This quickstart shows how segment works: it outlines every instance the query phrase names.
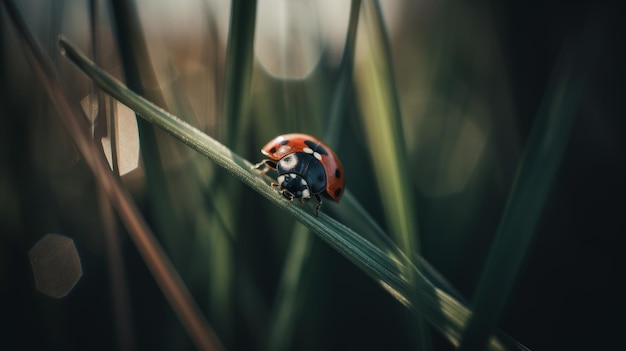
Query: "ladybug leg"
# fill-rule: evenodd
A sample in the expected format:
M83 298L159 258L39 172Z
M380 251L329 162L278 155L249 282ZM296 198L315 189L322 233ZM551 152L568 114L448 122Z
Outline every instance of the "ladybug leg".
M295 198L295 197L292 193L285 189L281 189L280 192L280 194L288 200L288 203L291 203ZM280 184L272 182L270 183L272 187L279 188L280 186Z
M284 196L290 201L288 202L292 202L294 199L294 195L290 192L286 190L283 190L282 192L283 196Z
M259 169L263 167L261 170L260 175L266 174L270 169L276 169L276 164L275 162L268 159L265 159L260 162L256 164L251 168L255 169Z
M289 204L293 201L295 197L292 193L285 189L283 189L282 191L281 189L281 194L288 200L288 204Z
M254 167L251 168L255 169L258 169L262 167L263 166L267 166L268 159L263 159L262 161L252 166Z
M322 200L319 194L315 194L315 197L318 202L318 203L316 207L316 217L320 216L319 215L319 208L320 208L322 204Z

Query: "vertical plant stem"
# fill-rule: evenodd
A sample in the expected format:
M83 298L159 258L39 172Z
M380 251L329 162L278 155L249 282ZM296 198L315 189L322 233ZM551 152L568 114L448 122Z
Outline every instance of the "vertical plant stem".
M257 0L234 0L231 5L231 16L226 57L225 90L225 98L224 109L222 117L224 129L222 133L223 142L228 145L236 145L236 136L241 134L240 128L244 125L243 121L249 104L249 98L253 67L254 51L254 40Z
M100 208L103 227L103 231L105 235L105 243L111 286L111 292L113 299L113 312L117 337L118 349L122 351L130 351L135 349L131 308L126 281L126 275L124 269L124 262L117 220L111 203L104 188L100 188L98 194L100 201Z
M563 51L561 60L558 60L545 96L529 136L524 156L518 171L501 221L496 236L474 295L474 311L463 334L461 351L484 349L488 339L494 330L509 297L533 238L552 184L556 176L568 143L570 134L583 93L584 82L588 72L588 66L579 67L580 61L573 62L572 57L585 57L584 53L590 51L589 46L572 56L570 51Z
M286 257L270 317L270 325L268 345L268 350L276 351L289 350L297 323L294 318L299 312L299 301L303 301L297 296L301 292L299 288L302 284L302 280L308 278L303 272L306 264L309 260L312 246L314 243L315 238L309 230L297 221L295 227L291 234L290 246Z
M208 252L211 271L209 286L210 309L222 323L216 326L226 341L235 337L233 311L233 290L237 273L236 259L229 235L238 233L237 213L240 205L236 200L241 187L223 173L217 172L206 189L211 189L211 200L216 211L207 214L208 227L212 233ZM231 3L230 20L225 65L223 109L218 117L221 140L232 148L242 150L249 139L242 137L249 101L253 67L253 49L256 13L256 0L236 0Z
M314 238L311 232L298 223L291 234L291 239L279 284L271 316L268 349L274 351L287 350L292 340L293 330L296 324L294 320L298 312L298 301L297 296L303 281L312 278L302 275L305 264L309 261L311 248L314 243ZM339 77L336 82L328 120L325 127L323 140L331 146L336 146L348 106L351 93L354 62L354 53L356 45L356 37L361 0L352 0L347 34L341 63L339 69Z
M158 86L158 81L149 56L146 41L142 31L136 6L134 0L112 0L111 4L114 15L115 30L117 41L120 51L127 86L136 93L145 97L162 107L166 107L162 94L153 88ZM140 141L140 147L147 185L147 194L155 214L154 218L157 225L157 232L166 237L176 232L174 216L176 212L171 209L171 198L166 185L166 178L159 149L155 127L141 118L137 118Z
M337 144L341 130L341 125L348 111L348 107L352 100L352 88L354 65L354 60L356 44L357 32L361 7L361 0L351 0L350 14L347 34L341 62L339 69L339 77L336 82L328 120L324 133L324 141L332 147Z
M135 349L132 316L125 270L124 258L122 251L118 222L111 203L104 189L100 187L98 193L104 236L111 286L111 292L113 303L113 312L117 336L118 349L124 351L130 351ZM103 152L101 139L109 134L111 150L111 162L114 174L119 175L116 138L115 111L107 108L106 103L110 100L94 83L93 88L93 94L89 99L96 99L98 106L96 115L94 119L94 144L102 154ZM94 61L97 65L100 61L100 0L90 0L92 45Z
M392 233L399 247L410 257L414 251L419 252L417 227L414 212L416 207L410 194L407 190L412 188L406 177L408 167L406 163L406 156L401 114L395 84L394 73L392 67L391 51L380 7L376 0L366 0L363 9L369 58L360 71L358 86L363 105L364 122L375 168L377 172L377 179L381 180L381 196L385 204L385 213Z
M105 192L116 209L147 265L161 289L198 348L202 350L221 350L222 346L198 308L180 277L173 267L130 197L121 187L111 170L103 155L96 149L76 107L71 104L63 92L57 72L49 58L27 28L13 2L9 0L4 0L5 7L19 35L27 57L32 60L33 67L56 109L62 121L73 138L86 163L93 173L98 183Z
M416 211L411 183L405 175L409 174L406 155L400 108L395 83L390 45L379 3L375 0L364 1L363 11L366 37L362 42L367 48L368 58L357 70L357 90L362 105L361 111L376 176L387 222L395 241L403 253L414 261L414 255L420 252ZM432 349L429 330L423 318L415 313L416 342L423 351ZM405 272L417 292L420 280L415 277L412 269ZM415 302L420 303L419 298L415 298Z

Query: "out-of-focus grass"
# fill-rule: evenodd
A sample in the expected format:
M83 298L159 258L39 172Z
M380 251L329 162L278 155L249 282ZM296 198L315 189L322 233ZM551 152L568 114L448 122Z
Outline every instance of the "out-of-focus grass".
M579 108L592 62L589 57L594 56L600 46L594 37L592 44L588 29L577 48L565 47L556 62L552 78L528 139L523 159L520 166L491 250L480 280L473 297L474 313L464 334L461 350L468 350L484 349L489 336L494 329L511 294L522 265L531 245L550 190L562 161Z
M336 20L333 5L311 5L303 11L300 3L286 2L275 6L282 48L275 59L286 68L299 65L292 54L316 39L321 58L307 75L294 78L271 72L251 49L261 36L255 30L256 6L269 6L261 2L234 1L231 5L181 3L168 8L179 21L153 17L158 4L115 1L111 9L100 3L102 27L116 30L102 33L102 46L119 50L101 50L103 71L81 59L67 41L62 42L69 56L106 90L139 114L167 131L150 132L151 124L140 125L143 166L120 180L128 188L199 305L228 349L318 349L348 339L355 348L377 347L382 342L387 348L408 349L421 342L428 348L430 332L421 326L418 333L412 318L424 318L442 337L434 335L433 348L457 346L465 334L471 348L488 340L490 349L525 349L494 327L510 292L498 292L498 306L483 307L500 287L485 282L500 276L489 274L490 267L503 267L508 284L517 279L520 259L528 250L509 255L496 244L491 254L516 258L513 263L490 259L483 282L475 295L476 315L459 290L469 296L498 221L501 205L520 155L506 67L505 50L482 4L470 9L461 4L398 4L354 1L342 20L349 26L339 31L341 55L317 33L308 38L291 17L307 12L307 23L318 21L319 32L331 32L327 25ZM249 166L260 159L258 148L272 136L290 131L308 132L328 142L343 159L349 189L340 204L324 203L319 219L312 216L311 205L288 204ZM85 258L94 260L85 272L91 289L100 231L122 231L110 225L111 216L89 210L89 191L78 192L54 175L50 185L39 185L39 222L29 221L25 230L33 237L52 222L67 224ZM138 346L185 349L189 342L178 321L168 317L169 310L158 303L156 289L144 275L131 247L121 242L127 270ZM50 111L40 107L36 124L27 119L6 123L23 138L5 143L44 156L58 169L64 169L63 156L72 155L71 148L42 148L47 137L71 145L61 128L53 125ZM71 102L90 94L90 84L47 44ZM39 37L54 38L62 31L82 48L91 42L72 29L76 21L64 21L64 7L58 5L50 14L54 29ZM83 208L48 210L47 200L83 198ZM47 182L24 176L15 192L23 203L32 203L27 184ZM44 168L12 160L18 174L46 175ZM129 87L148 99L141 99L103 72L122 72ZM1 22L4 44L15 42L10 27ZM4 204L0 208L12 218L23 218L27 205L8 213ZM356 38L366 43L369 50L354 54ZM14 180L0 172L0 191ZM4 55L0 67L22 67ZM79 300L85 294L78 290L69 295L68 303ZM100 110L94 130L102 130L104 111ZM50 335L64 335L65 326L51 330ZM12 111L2 95L0 109ZM84 185L91 182L89 175L78 174ZM315 243L321 237L334 251ZM56 315L47 314L43 320L57 322ZM364 271L378 287L361 278ZM434 261L445 277L423 258ZM523 245L528 247L532 235L526 235ZM349 261L333 258L337 251ZM534 183L533 177L519 176L523 180ZM123 70L115 65L120 54ZM81 159L71 169L84 167ZM108 289L98 291L106 300ZM357 18L364 29L356 31ZM550 175L537 168L545 180ZM103 133L94 133L96 144ZM148 306L150 318L141 312Z
M6 1L5 6L15 28L23 48L52 103L61 116L61 120L67 128L75 143L98 182L100 187L115 207L146 263L163 292L179 316L181 321L198 347L205 350L221 350L219 341L200 312L185 285L158 243L148 226L129 196L121 187L115 175L111 172L102 152L89 139L87 129L80 118L77 107L72 105L67 97L63 92L58 74L54 67L50 58L43 50L26 25L14 3Z
M360 42L365 48L366 56L356 68L356 88L361 107L362 120L380 196L387 224L393 239L404 255L412 259L414 254L420 254L420 240L417 221L418 214L413 194L406 190L411 188L411 183L405 175L409 173L409 169L406 155L401 113L396 88L394 73L392 67L391 51L380 5L377 1L366 1L363 6L364 24ZM416 347L422 350L432 349L429 331L420 315L416 313L415 324L417 339ZM413 280L412 271L406 271L409 281ZM419 279L415 278L415 284L420 284ZM418 304L421 298L416 298Z
M318 218L312 216L311 212L289 204L272 188L267 186L263 178L258 176L251 163L192 126L156 106L145 99L133 93L99 68L89 61L62 37L60 44L66 55L97 83L99 87L133 109L142 117L160 127L195 150L206 156L240 180L251 187L315 232L324 240L354 263L362 270L374 278L397 299L406 306L413 309L422 316L427 319L453 343L458 343L460 334L464 327L470 312L467 307L426 279L423 273L418 270L409 259L397 262L350 229L322 213ZM495 336L490 342L489 347L497 350L523 348L523 346L507 338L499 340Z
M267 349L278 351L288 349L292 342L292 338L299 312L303 307L305 300L297 295L302 295L304 287L311 285L315 279L305 273L306 264L312 261L311 254L314 236L303 226L297 223L293 229L277 291L270 313L268 332L269 336ZM357 29L361 4L361 0L352 0L346 38L335 86L328 117L323 132L325 142L332 147L336 146L340 134L345 121L344 117L350 103ZM354 200L349 194L344 193L344 202Z

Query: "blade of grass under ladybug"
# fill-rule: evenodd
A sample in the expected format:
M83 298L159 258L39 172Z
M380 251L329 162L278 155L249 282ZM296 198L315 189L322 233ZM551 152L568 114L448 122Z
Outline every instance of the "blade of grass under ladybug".
M121 187L104 157L95 147L88 132L83 123L81 115L71 103L63 92L57 72L51 61L39 44L34 38L22 19L14 3L9 0L3 0L8 15L14 26L25 51L51 100L85 160L95 177L97 182L106 193L114 206L147 265L161 289L199 349L208 350L222 350L221 344L200 312L185 285L173 267L130 197Z
M364 1L363 12L362 43L366 48L367 57L356 68L357 91L361 105L361 114L375 174L387 224L396 243L408 258L412 258L414 252L420 254L418 227L416 221L416 206L411 192L412 187L408 177L409 171L406 156L401 114L393 74L391 52L379 2L375 0ZM432 350L432 344L427 326L419 315L415 315L415 326L417 332L416 342L422 350ZM416 285L420 281L415 280ZM409 276L413 273L407 272Z
M561 164L583 93L584 85L590 70L589 54L598 52L598 40L602 35L592 37L588 36L584 46L579 47L575 52L570 48L563 50L555 68L527 142L524 156L517 173L505 210L474 296L474 312L463 335L463 342L461 350L475 350L483 348L496 325L508 300L534 236L537 224L541 217L544 205Z
M73 62L102 89L152 123L157 125L188 146L206 157L264 197L271 203L309 228L320 238L362 270L373 278L400 302L420 313L453 344L458 344L460 335L471 312L468 308L453 297L436 287L407 261L401 267L387 255L357 233L321 212L318 218L314 216L315 211L312 207L291 205L274 189L267 185L267 178L259 176L251 163L199 130L134 93L113 77L95 65L62 36L59 43L65 55ZM499 331L490 339L489 350L524 350L524 346L505 336ZM417 293L424 304L413 304L415 287L409 284L404 273L408 269L414 271L416 279L420 279Z
M388 255L394 262L409 262L410 260L404 255L400 249L366 211L351 192L347 189L342 198L342 206L333 203L325 204L326 208L334 214L343 223L347 225ZM436 286L463 303L467 304L465 299L459 291L451 285L449 281L438 272L426 261L418 254L413 263L424 275L424 276Z

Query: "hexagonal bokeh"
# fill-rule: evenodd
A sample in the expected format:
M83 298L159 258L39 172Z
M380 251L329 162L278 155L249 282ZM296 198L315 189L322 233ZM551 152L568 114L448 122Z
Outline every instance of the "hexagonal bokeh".
M67 295L74 287L82 275L82 269L80 260L75 246L73 240L65 236L56 234L47 234L32 247L29 252L29 257L34 276L36 287L39 292L55 298L61 298Z

